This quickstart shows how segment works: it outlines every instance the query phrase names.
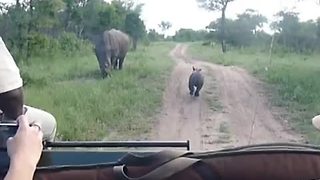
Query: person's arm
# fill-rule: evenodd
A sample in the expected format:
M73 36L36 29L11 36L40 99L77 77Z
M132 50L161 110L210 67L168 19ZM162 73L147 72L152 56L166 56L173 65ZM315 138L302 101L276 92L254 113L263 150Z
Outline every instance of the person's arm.
M23 106L24 102L23 91L23 81L20 75L20 71L17 65L12 56L1 37L0 38L0 108L1 110L7 118L12 120L16 119L23 114Z
M7 148L8 154L10 158L10 165L9 170L4 180L32 180L36 167L41 155L43 147L42 142L43 135L39 126L31 126L30 128L28 121L25 116L20 116L18 119L19 123L19 127L15 136L8 139L7 144Z
M10 167L8 172L4 180L32 180L36 167L32 165L28 165L22 162L25 160L22 157L21 159L17 159L10 163Z

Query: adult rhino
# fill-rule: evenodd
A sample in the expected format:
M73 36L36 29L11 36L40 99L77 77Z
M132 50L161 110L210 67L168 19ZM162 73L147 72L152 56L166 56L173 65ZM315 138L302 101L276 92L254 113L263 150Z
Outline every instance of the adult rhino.
M130 40L129 36L125 33L119 30L113 29L112 29L108 31L105 31L100 35L98 39L95 40L95 52L100 68L103 78L110 76L110 72L112 68L121 70L123 66L123 63L129 49L130 44Z

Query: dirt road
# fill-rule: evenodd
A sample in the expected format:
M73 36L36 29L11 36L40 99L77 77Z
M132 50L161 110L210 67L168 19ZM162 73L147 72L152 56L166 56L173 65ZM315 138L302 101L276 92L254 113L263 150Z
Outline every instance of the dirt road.
M275 112L272 112L260 82L251 76L243 69L236 67L227 67L195 60L188 58L186 54L187 46L179 44L175 48L170 54L172 58L176 63L164 95L163 108L156 125L155 125L153 138L157 140L190 140L192 150L214 150L224 148L251 144L277 142L296 142L301 140L301 136L294 134L285 123L285 120L275 119ZM189 95L187 83L193 65L202 68L205 78L205 84L198 99Z

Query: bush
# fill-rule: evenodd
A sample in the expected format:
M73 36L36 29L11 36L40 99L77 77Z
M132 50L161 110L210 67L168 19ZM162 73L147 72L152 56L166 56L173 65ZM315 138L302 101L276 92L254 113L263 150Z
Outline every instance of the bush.
M76 36L76 34L72 33L65 32L61 34L58 41L59 41L60 47L60 51L64 54L68 56L80 55L84 55L91 51L92 50L92 46L90 42L86 40L81 39Z
M144 38L143 40L142 38L142 44L147 47L150 46L150 42L151 43L149 39L148 38Z
M75 52L79 51L81 47L82 41L79 39L77 37L74 33L67 33L65 32L61 34L58 41L59 41L60 46L60 50L68 55L72 55Z
M43 34L37 33L33 33L28 35L29 47L29 55L32 57L50 57L54 56L58 54L63 54L67 56L82 55L86 54L90 51L91 47L91 44L87 41L77 38L77 37L74 33L70 33L64 32L58 38L54 38Z
M33 87L42 88L48 85L49 83L50 85L50 79L48 78L43 77L39 76L35 76L31 74L27 71L29 69L25 70L23 67L21 70L21 76L23 80L23 85L24 87L28 87L33 86Z
M51 41L49 37L43 34L37 33L32 33L27 36L28 41L29 45L28 49L30 57L31 56L41 56L48 53L48 51L51 51L50 41Z

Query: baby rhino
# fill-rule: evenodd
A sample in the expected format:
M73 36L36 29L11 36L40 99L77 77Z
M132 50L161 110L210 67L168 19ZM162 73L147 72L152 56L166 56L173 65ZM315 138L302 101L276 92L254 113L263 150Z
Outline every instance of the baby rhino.
M193 96L198 97L200 95L200 91L203 86L204 82L204 78L202 74L201 73L201 69L193 67L193 71L189 78L189 85L190 95Z

